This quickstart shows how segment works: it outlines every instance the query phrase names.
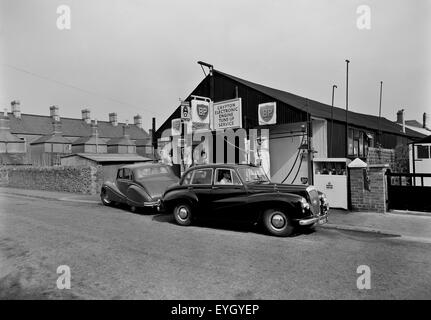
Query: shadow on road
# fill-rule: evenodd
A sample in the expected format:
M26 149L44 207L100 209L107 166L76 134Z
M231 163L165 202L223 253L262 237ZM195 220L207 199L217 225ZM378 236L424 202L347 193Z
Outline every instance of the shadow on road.
M250 232L259 234L268 235L261 225L254 225L250 223L231 222L225 221L218 221L212 220L204 221L200 220L193 223L193 226L230 231L237 232L246 233L250 233ZM153 216L152 220L157 222L166 223L177 225L174 218L172 214L164 213L160 214L160 213ZM312 228L297 228L293 234L289 237L295 237L306 234L311 234L316 231Z

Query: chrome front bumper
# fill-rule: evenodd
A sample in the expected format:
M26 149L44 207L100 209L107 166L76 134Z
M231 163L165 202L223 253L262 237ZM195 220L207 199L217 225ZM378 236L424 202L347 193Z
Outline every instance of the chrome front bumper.
M156 201L146 202L144 202L144 207L159 207L161 203L161 200L160 199Z
M328 213L326 213L326 214L315 217L304 219L298 220L299 225L304 226L314 224L314 223L323 224L327 223L328 217Z

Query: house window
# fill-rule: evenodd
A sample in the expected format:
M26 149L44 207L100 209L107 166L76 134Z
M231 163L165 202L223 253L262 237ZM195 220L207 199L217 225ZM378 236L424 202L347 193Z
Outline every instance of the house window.
M365 134L363 131L355 129L349 129L348 136L348 154L349 156L360 157L366 157L367 155L369 144L371 139L369 139L370 134Z
M349 129L348 134L348 155L354 155L353 138L353 131L354 131L353 129Z
M430 150L429 146L419 145L417 145L417 158L420 159L429 159L430 157Z

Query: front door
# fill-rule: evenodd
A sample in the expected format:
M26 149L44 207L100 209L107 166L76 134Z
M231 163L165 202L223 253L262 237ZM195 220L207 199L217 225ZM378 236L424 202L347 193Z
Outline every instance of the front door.
M212 183L213 169L211 168L206 168L202 169L197 169L193 171L193 175L191 179L191 182L188 188L191 191L196 195L198 201L195 214L200 217L208 216L208 211L211 200Z
M247 219L247 193L235 170L227 168L217 168L215 171L214 181L211 194L211 209L213 216L213 218L223 220L242 221Z
M117 178L117 186L120 192L126 197L127 197L127 190L131 182L132 177L132 173L130 169L126 168L119 170Z

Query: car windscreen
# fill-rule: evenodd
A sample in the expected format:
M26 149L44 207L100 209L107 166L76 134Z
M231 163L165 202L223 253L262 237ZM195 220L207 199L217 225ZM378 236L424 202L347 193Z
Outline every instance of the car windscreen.
M150 176L162 174L168 174L169 172L168 168L167 168L163 166L155 166L153 167L144 167L136 169L135 170L135 178L137 179L141 179L145 177Z
M270 181L261 167L245 167L243 168L238 168L238 172L245 183L269 183Z

